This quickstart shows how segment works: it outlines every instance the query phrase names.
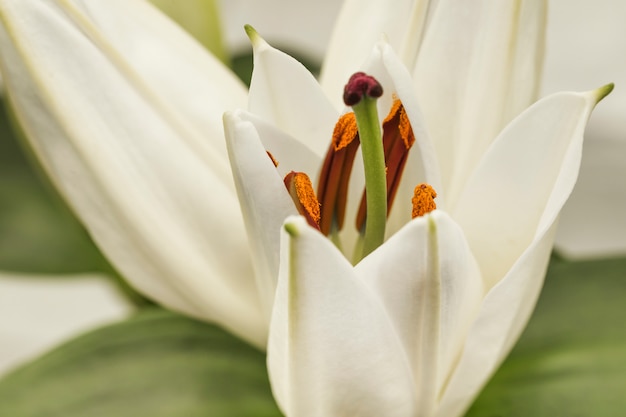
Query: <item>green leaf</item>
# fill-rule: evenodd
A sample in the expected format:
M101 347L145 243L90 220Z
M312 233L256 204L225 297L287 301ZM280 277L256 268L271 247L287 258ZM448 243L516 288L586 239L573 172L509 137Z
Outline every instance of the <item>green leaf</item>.
M520 417L565 416L590 417L622 415L626 407L626 330L624 322L626 317L626 259L579 262L552 261L546 283L535 312L525 332L507 360L489 383L468 413L467 417Z
M147 416L154 417L235 416L250 417L281 416L271 395L265 364L265 355L217 327L182 317L166 311L154 309L144 312L125 322L100 329L67 343L41 358L7 376L0 384L0 415L15 417L127 417Z
M43 181L42 176L32 168L25 156L16 136L11 129L4 102L0 99L0 269L33 273L69 273L91 271L102 271L109 272L110 268L83 228L57 196L50 185Z

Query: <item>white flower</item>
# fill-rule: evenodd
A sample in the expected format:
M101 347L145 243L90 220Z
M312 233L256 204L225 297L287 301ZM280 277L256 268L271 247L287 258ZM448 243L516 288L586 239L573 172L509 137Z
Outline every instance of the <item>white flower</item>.
M287 416L461 416L517 340L537 300L553 244L557 218L574 185L580 163L584 127L594 105L612 89L611 85L588 93L560 93L544 98L522 112L534 99L538 83L545 10L543 2L500 3L498 8L479 9L474 3L440 2L430 16L419 53L399 59L387 42L378 43L365 65L344 62L341 68L326 67L326 81L362 69L378 78L386 92L377 105L382 119L396 96L403 104L416 137L388 224L388 240L354 267L349 260L356 232L346 225L339 237L344 245L336 245L300 218L287 216L298 213L282 179L290 170L309 173L315 185L326 147L318 138L331 137L342 106L334 106L313 78L298 62L274 49L252 32L255 66L247 111L233 111L224 118L233 171L252 246L259 288L266 288L263 305L272 318L268 351L268 364L275 398ZM438 192L439 209L410 221L410 189L426 179ZM345 49L338 57L350 56L370 33L360 28L369 26L355 17L353 28L332 45L330 56L343 41ZM362 168L355 169L347 198L358 196L363 189ZM343 14L362 11L363 2L348 2ZM348 204L347 224L355 218L356 206ZM277 229L288 217L281 242ZM392 23L401 21L400 16L386 17ZM366 17L382 18L368 10ZM403 11L411 20L419 16Z
M461 411L513 344L530 313L541 284L552 241L554 221L576 178L584 122L600 93L554 95L542 101L516 119L494 140L503 127L535 99L544 11L543 4L508 2L486 8L470 3L440 1L420 10L424 3L373 1L347 3L323 76L324 94L312 77L288 57L257 43L255 78L249 98L250 113L240 111L227 115L236 181L240 186L242 216L228 161L221 120L223 111L246 106L246 90L228 70L164 17L142 0L1 0L0 5L0 63L12 108L37 157L105 254L137 289L168 307L193 316L217 322L259 347L265 347L280 264L283 269L273 315L273 353L289 340L281 339L281 324L293 317L284 294L292 292L285 277L322 284L312 267L308 273L285 274L288 259L279 257L281 224L295 209L264 150L271 147L283 170L292 168L315 174L341 108L339 86L362 65L382 32L388 33L389 43L377 47L366 68L382 81L387 93L379 105L388 108L394 90L403 103L418 137L397 195L402 196L426 175L442 196L441 211L409 223L410 203L399 198L389 220L389 240L354 269L328 242L295 220L296 235L283 249L293 248L293 258L329 261L329 277L346 270L342 295L365 274L373 287L383 275L374 270L397 259L386 253L406 239L425 242L415 248L443 266L453 252L463 256L450 260L450 298L459 297L459 305L441 318L468 315L440 331L447 339L441 366L413 379L414 369L438 347L425 339L410 342L402 316L408 307L399 302L397 314L390 310L395 298L383 284L374 294L379 306L352 318L358 322L368 317L378 335L403 335L392 346L363 334L364 345L387 357L419 345L427 351L398 365L400 358L390 359L390 395L432 395L414 385L419 380L436 380L441 393L441 375L449 375L443 399L422 406ZM328 410L339 410L326 391L319 397L290 384L294 355L308 339L297 337L285 363L269 358L276 397L288 414L301 409L305 397L322 398ZM322 368L310 375L312 387L340 386ZM367 379L347 372L352 398L362 397ZM313 326L323 325L341 311L330 305L343 297L318 300L329 307ZM314 332L305 336L340 355L342 347ZM349 300L354 309L371 306L367 291ZM320 308L302 299L303 319L312 320ZM348 320L328 329L335 334L360 327ZM269 196L263 205L251 206L247 199ZM456 270L463 270L472 278L458 284ZM433 241L427 223L436 225L438 244ZM420 265L398 266L400 271L417 272ZM433 299L431 313L448 301ZM314 358L295 362L299 367L317 363ZM438 330L427 314L419 321ZM355 239L356 232L345 230L345 240ZM402 60L397 59L389 44L401 51ZM376 407L389 407L383 396ZM308 255L305 246L317 248Z

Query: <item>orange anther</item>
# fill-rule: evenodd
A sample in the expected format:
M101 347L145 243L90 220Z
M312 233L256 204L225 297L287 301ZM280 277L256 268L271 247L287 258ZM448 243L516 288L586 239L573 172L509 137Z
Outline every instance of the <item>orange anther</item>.
M323 164L318 185L318 194L321 204L321 215L320 230L327 236L331 231L331 227L334 223L339 231L342 227L345 215L349 180L355 157L360 143L355 115L351 112L342 115L336 123L331 143Z
M318 229L319 231L320 217L320 205L314 191L310 178L305 173L292 171L285 176L284 181L286 187L299 213L305 217L310 225Z
M388 126L386 125L392 124L388 127L392 127L398 130L398 133L404 144L406 149L409 149L415 143L415 139L410 122L403 105L399 99L395 98L391 110L383 122L383 130Z
M436 204L434 200L437 196L436 192L429 184L422 183L415 187L414 191L414 195L412 199L413 208L412 211L412 218L420 217L436 209Z
M352 112L341 115L335 126L332 138L332 144L336 152L348 146L353 141L358 138L358 131L355 114Z

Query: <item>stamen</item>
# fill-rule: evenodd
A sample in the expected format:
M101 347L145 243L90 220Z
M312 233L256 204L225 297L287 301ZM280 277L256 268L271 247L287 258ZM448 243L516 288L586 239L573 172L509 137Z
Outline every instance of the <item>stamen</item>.
M335 126L331 143L322 168L318 185L318 194L321 204L321 213L320 230L325 235L331 234L331 229L334 224L335 230L341 230L344 222L347 199L347 190L355 156L359 146L359 137L354 113L347 113L342 115Z
M400 100L395 97L391 110L383 122L383 143L387 172L386 180L387 186L387 216L389 215L396 195L408 156L409 151L415 141L414 134L405 110ZM366 218L367 210L365 202L366 196L364 192L357 215L356 223L357 231L361 229Z
M313 227L319 230L320 214L320 205L316 196L315 195L312 184L308 176L305 173L292 171L285 176L284 181L286 187L299 213L306 218L307 222Z
M413 208L412 211L412 218L419 217L431 212L436 209L436 204L434 200L437 196L436 191L428 184L422 183L415 187L414 191L414 195L412 199Z
M404 169L408 156L409 151L415 142L415 137L407 114L400 100L396 99L389 114L383 123L383 143L386 149L386 156L387 166L389 170L387 175L388 187L388 213L390 212Z

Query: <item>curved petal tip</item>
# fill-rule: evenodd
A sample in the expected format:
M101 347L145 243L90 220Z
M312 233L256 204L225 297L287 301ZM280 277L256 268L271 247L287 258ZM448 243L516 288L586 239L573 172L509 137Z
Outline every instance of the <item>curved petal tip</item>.
M251 42L253 47L258 47L266 43L265 41L251 25L247 24L245 26L244 24L244 29L247 35Z
M291 238L295 238L299 236L304 228L308 226L306 220L301 216L294 215L286 218L283 226L285 230Z
M596 103L598 103L612 92L614 88L614 83L609 83L593 91L595 94L597 100Z

